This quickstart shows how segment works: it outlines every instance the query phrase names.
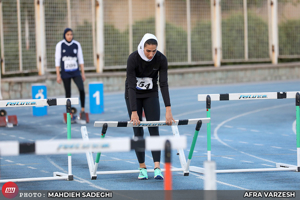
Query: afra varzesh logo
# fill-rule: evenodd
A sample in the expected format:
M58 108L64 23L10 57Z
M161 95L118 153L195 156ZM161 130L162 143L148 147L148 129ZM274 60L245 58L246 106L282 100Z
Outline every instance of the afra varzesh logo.
M17 196L19 192L19 188L18 188L17 184L16 184L13 182L8 182L4 184L2 188L2 194L7 198L11 199Z

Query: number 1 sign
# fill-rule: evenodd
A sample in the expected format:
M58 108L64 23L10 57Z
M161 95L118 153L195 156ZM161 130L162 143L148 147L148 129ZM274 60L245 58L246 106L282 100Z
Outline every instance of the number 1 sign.
M103 87L103 83L101 82L96 82L92 83L89 83L89 94L90 112L92 114L99 114L103 112L104 112L104 108Z

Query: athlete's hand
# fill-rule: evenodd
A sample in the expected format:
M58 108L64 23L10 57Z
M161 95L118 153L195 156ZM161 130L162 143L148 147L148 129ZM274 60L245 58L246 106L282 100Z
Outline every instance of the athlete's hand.
M62 81L60 76L57 76L57 83L59 83L60 85L61 81Z
M166 124L168 125L172 125L173 121L175 124L175 120L174 120L172 115L171 108L169 105L167 108L166 106Z
M82 77L83 83L86 79L85 74L82 74Z
M137 111L133 111L131 115L131 119L130 122L133 122L133 125L139 125L140 124L139 115L138 117Z

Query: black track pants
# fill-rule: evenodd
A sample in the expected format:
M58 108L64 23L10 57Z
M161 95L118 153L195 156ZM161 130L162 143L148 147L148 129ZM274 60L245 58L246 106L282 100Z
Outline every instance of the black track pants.
M160 106L158 97L150 97L148 98L138 98L136 99L137 103L137 111L139 118L140 121L142 121L142 113L144 109L145 116L147 121L159 121L160 119ZM135 127L133 128L135 137L142 137L144 136L144 132L143 127ZM139 163L144 163L145 161L145 151L137 151L136 149L136 153ZM161 155L161 151L152 151L152 155L154 163L155 162L160 162ZM149 132L151 137L152 136L159 136L159 131L158 127L148 127ZM129 116L130 120L131 118L131 111L129 103L129 99L126 98L126 103Z
M85 106L85 93L84 88L83 81L81 76L77 76L75 77L62 79L63 81L64 86L65 90L65 94L66 98L70 98L71 96L71 79L73 79L75 83L78 88L80 95L81 107L84 108Z

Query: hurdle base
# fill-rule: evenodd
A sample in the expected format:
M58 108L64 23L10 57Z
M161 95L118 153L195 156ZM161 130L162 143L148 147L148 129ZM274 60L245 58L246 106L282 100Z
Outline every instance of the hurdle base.
M74 179L73 175L65 174L67 173L57 172L53 172L53 176L56 177L64 177L64 179L69 181L73 181Z
M134 173L138 173L141 171L139 170L118 170L114 171L98 171L95 173L100 175L106 174L121 174ZM171 169L171 171L183 171L183 169L181 168L173 168L175 169ZM154 169L148 170L147 168L147 172L154 172ZM166 169L161 169L162 172L166 171L164 170Z
M299 167L292 165L280 163L276 163L276 168L258 168L240 169L231 169L219 170L215 170L215 173L235 173L252 172L260 172L283 171L297 171ZM190 166L189 170L192 172L200 173L203 174L205 173L204 168L194 166Z
M204 169L200 167L192 166L190 166L189 169L189 171L199 173L204 174Z
M96 180L97 178L97 176L93 176L92 175L91 180Z
M68 175L68 179L66 180L70 181L73 181L74 179L73 175Z
M288 164L283 163L276 163L276 168L294 168L297 166Z
M184 173L184 176L189 176L189 173Z
M67 174L62 173L58 172L54 172L53 175L53 177L44 177L30 178L26 178L12 179L8 179L0 180L0 183L13 182L27 182L40 181L44 181L61 180L68 180L69 178ZM71 175L72 177L74 176L72 175Z
M276 167L281 168L296 168L296 172L300 172L300 167L293 165L282 163L276 163Z
M64 177L67 179L65 180L71 181L75 180L74 179L73 175L66 174L61 172L53 172L53 176L56 177Z

